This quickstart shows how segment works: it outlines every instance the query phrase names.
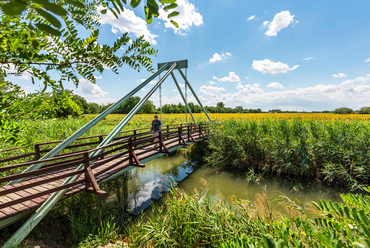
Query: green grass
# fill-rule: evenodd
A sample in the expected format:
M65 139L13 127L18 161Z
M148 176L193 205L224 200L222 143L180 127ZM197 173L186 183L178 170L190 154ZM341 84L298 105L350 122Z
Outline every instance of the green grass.
M209 137L209 150L205 158L206 162L213 166L229 168L250 169L267 174L285 175L291 177L308 177L322 180L329 184L343 185L348 186L352 190L357 190L370 181L370 123L366 121L355 120L351 121L339 121L293 120L279 120L266 119L262 120L238 121L229 120L214 125L214 134Z
M272 211L265 205L255 205L245 200L235 199L231 204L222 199L212 199L203 194L188 195L181 190L173 189L170 194L166 196L163 206L154 206L152 215L145 221L143 219L128 229L126 239L131 247L262 247L363 247L370 245L370 197L352 194L341 195L344 203L337 203L322 201L313 204L311 209L305 209L286 198L282 197L283 203L290 212L290 216L284 217ZM307 212L313 212L315 217L310 219Z

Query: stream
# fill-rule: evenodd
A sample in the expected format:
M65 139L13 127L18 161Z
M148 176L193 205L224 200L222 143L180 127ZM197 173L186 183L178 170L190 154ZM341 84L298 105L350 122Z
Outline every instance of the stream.
M340 193L340 189L326 186L316 181L296 181L292 179L286 179L277 177L263 178L259 181L254 183L249 183L244 172L224 170L203 165L197 167L193 164L185 159L183 155L172 156L159 158L147 163L145 168L137 168L132 171L133 181L129 189L129 205L131 209L131 214L138 214L150 206L151 202L161 199L162 194L168 190L174 182L177 182L179 187L189 194L196 192L206 192L212 197L221 197L225 199L229 199L234 196L241 199L245 199L252 202L258 201L263 194L265 203L274 208L279 209L279 202L275 200L282 194L283 194L300 205L307 205L314 201L323 199L341 202Z

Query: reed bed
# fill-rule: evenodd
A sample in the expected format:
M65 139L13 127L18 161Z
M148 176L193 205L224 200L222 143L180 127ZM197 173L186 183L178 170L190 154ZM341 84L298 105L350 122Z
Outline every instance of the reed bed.
M248 120L247 121L229 120L215 124L213 133L209 138L209 150L205 158L206 162L213 166L243 169L251 169L259 173L285 175L292 177L309 177L319 179L331 184L344 185L353 190L359 189L370 181L370 122L361 120L344 121L340 120L317 120L297 119L291 120L279 119Z

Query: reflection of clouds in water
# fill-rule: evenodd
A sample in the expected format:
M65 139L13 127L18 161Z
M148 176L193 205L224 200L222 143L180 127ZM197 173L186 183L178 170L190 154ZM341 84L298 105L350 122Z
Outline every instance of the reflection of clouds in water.
M170 185L177 181L181 181L188 176L187 175L193 171L193 167L191 163L186 163L184 157L178 156L174 157L165 157L157 159L147 163L145 168L135 170L132 190L128 197L129 204L132 208L131 213L135 214L139 213L150 205L152 199L158 200L162 196L161 192L166 191L170 188Z

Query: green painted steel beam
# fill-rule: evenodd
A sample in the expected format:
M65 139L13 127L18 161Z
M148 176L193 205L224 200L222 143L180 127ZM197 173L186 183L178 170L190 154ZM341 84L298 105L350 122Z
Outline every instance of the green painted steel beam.
M178 70L185 81L185 82L188 86L191 91L196 99L198 103L201 107L206 115L210 122L212 122L212 120L209 116L207 112L203 106L201 102L193 89L181 69L178 69Z
M19 245L20 243L46 215L55 205L63 196L69 189L66 189L53 193L36 211L12 236L4 245L3 248L9 248L14 247ZM161 79L155 85L147 94L130 112L98 146L99 147L103 146L110 143L128 122L139 110L142 106L152 95L155 91L163 82L166 79L176 66L175 62ZM63 185L74 182L82 175L78 174L79 175L72 176L66 179L62 184ZM101 153L103 150L103 149L90 153L90 157L94 156ZM82 164L75 169L80 170L85 166Z
M197 123L188 104L186 100L178 83L173 72L171 72L171 75L174 81L181 96L186 106L186 107L188 110L195 124L197 125Z
M40 160L50 158L56 155L82 135L111 113L123 103L135 94L149 83L158 76L162 72L167 69L167 65L165 64L155 73L129 93L103 112L96 117L57 146L49 152L43 156ZM30 166L21 173L36 170L46 163L40 163ZM22 181L25 179L17 179L19 180L14 180L7 183L7 184L14 184Z

